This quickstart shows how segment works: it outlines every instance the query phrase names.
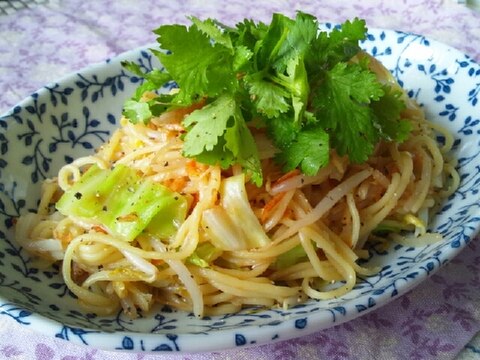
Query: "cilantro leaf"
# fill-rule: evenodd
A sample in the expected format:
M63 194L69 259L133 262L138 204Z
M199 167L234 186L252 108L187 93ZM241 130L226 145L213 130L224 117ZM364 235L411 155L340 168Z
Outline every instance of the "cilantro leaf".
M372 111L368 105L373 100L378 100L383 94L382 86L378 81L374 74L357 64L349 64L341 62L335 65L331 71L327 72L322 86L316 89L314 93L314 104L316 108L316 116L321 122L323 127L329 131L333 145L341 155L348 155L351 161L359 163L365 161L372 152L378 139L377 131L372 120Z
M158 36L157 40L162 48L170 50L165 53L158 53L159 59L167 71L179 85L180 90L177 96L177 101L183 103L193 103L203 97L216 97L224 92L233 90L237 81L231 65L233 57L232 50L220 44L212 44L211 39L194 24L189 28L179 25L165 25L154 31Z
M245 46L236 46L233 61L233 69L234 71L238 71L247 70L245 69L249 67L249 60L253 57L253 53L250 49Z
M260 45L260 40L264 38L268 30L269 26L261 22L256 23L250 19L244 19L243 22L238 23L235 29L228 30L235 47L241 46L245 46L253 53L257 53L259 49ZM256 68L253 66L254 70Z
M218 164L225 168L237 163L247 170L256 184L261 184L262 178L260 162L253 137L249 130L234 98L228 95L222 95L214 101L200 109L193 112L184 119L184 125L189 129L184 139L184 143L183 152L185 156L200 158L205 162L211 164Z
M230 36L226 33L222 29L218 27L219 23L211 19L203 21L193 16L189 18L192 22L199 30L205 34L213 41L218 44L220 44L230 49L234 49L232 43Z
M298 12L295 21L291 20L287 22L288 30L286 37L281 43L273 61L273 66L280 72L284 71L293 60L297 60L299 58L303 58L305 54L309 49L311 43L315 38L318 31L318 23L315 18L311 15L300 12Z
M385 95L377 101L372 102L372 107L374 114L376 117L376 123L381 125L379 126L380 130L380 136L387 141L395 140L399 142L406 140L411 130L411 123L407 120L400 120L401 113L406 107L405 103L402 99L402 93L399 91L385 85L384 90Z
M150 111L150 107L148 103L134 100L127 100L124 104L123 111L123 115L129 119L133 124L137 124L139 122L148 123L152 116L152 112Z
M289 171L299 167L304 174L309 175L315 175L321 167L328 165L330 150L329 143L329 134L319 127L311 127L298 133L298 136L277 156L277 160L284 164L284 170Z
M225 146L225 139L222 137L220 137L215 145L210 150L202 152L194 156L189 156L195 158L198 161L204 164L213 165L219 165L222 169L226 169L233 164L235 164L235 160L234 156ZM188 156L185 152L184 151L184 156Z
M256 48L256 64L259 69L265 69L272 65L276 58L282 43L288 34L289 30L294 21L281 14L275 13L272 17L271 23L263 37L255 44Z
M187 127L188 131L184 139L185 143L183 150L186 155L191 157L199 154L205 151L210 151L218 143L218 139L223 136L228 123L235 113L235 99L229 96L222 96L211 103L193 112L185 118L183 123Z
M293 119L295 123L300 124L305 110L306 110L310 90L308 81L308 77L303 60L301 57L292 58L287 64L286 74L278 74L276 80L281 84L289 91L291 98L291 104L294 111L294 115Z
M276 147L283 149L287 147L290 143L294 141L300 129L298 125L291 121L291 117L290 114L284 114L272 120L266 122L267 132L269 136L273 141Z
M251 176L253 183L259 186L262 184L263 178L261 166L254 137L252 135L244 120L240 110L237 107L235 114L233 123L225 131L226 148L229 149L232 153L236 162Z
M166 83L171 80L170 74L159 69L154 69L148 72L147 71L143 71L139 64L133 62L127 61L123 61L122 66L129 71L140 77L144 79L143 83L137 88L132 100L138 101L142 97L145 92L152 91L156 90L160 88Z
M123 115L128 118L131 122L135 124L139 122L148 123L153 116L158 116L169 109L173 107L172 100L173 96L168 94L161 94L156 96L153 100L147 101L138 100L134 97L124 103L123 111Z
M317 38L313 41L311 49L306 60L309 72L316 68L331 69L336 63L347 61L360 51L359 41L366 39L366 30L365 21L356 18L352 21L346 21L339 27L335 27L330 33L324 32L320 32Z
M281 73L286 69L288 63L293 59L304 56L305 52L308 51L310 44L317 34L318 28L318 24L313 16L305 13L299 12L294 20L278 13L273 15L271 23L267 31L259 42L262 45L258 47L257 62L259 68L265 68L272 67Z
M274 118L279 116L280 114L288 111L290 107L288 100L290 93L282 87L264 78L263 72L245 76L245 82L252 100L257 112L264 115L268 118Z

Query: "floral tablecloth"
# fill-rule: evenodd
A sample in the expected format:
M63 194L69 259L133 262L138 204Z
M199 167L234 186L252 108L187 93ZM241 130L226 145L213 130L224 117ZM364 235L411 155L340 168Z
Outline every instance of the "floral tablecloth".
M186 15L194 15L201 18L214 17L230 25L247 17L269 22L272 12L282 12L293 17L296 10L312 13L322 21L338 22L356 16L366 19L369 26L409 31L423 34L457 48L480 61L480 13L454 0L371 0L367 1L309 0L238 0L230 1L206 0L168 1L142 0L69 1L54 0L0 1L0 33L0 114L43 85L89 64L99 62L120 53L154 41L155 37L150 30L163 23L187 23ZM480 336L475 336L480 330L480 239L474 239L459 256L414 290L379 309L353 321L297 339L267 345L216 353L174 355L109 352L73 344L60 339L48 338L21 326L7 316L0 316L0 359L79 360L114 359L118 360L178 358L183 359L396 359L427 359L480 358Z

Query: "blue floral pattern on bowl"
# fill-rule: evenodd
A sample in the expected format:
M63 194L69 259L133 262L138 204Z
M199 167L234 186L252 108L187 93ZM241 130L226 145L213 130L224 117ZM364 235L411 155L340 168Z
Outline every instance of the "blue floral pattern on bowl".
M36 208L42 180L53 176L62 165L90 152L106 140L119 121L123 102L127 99L141 80L122 69L120 62L125 59L137 61L145 70L157 65L147 47L132 51L64 78L39 90L0 118L0 315L11 317L21 324L55 337L110 350L199 352L259 344L300 336L350 320L384 304L413 287L455 256L477 232L480 216L480 148L479 144L480 122L480 65L456 50L418 35L377 29L369 31L369 36L362 46L386 65L413 98L425 107L428 117L445 125L456 137L454 148L462 185L441 207L431 227L445 237L446 241L420 248L407 247L391 243L389 247L379 244L372 245L369 263L381 267L378 274L360 279L354 290L338 299L326 301L313 301L288 309L248 309L236 314L199 319L190 314L160 306L137 320L129 319L120 314L106 318L82 312L75 299L64 284L58 267L38 268L31 257L15 243L13 233L14 217ZM333 25L324 24L327 29Z

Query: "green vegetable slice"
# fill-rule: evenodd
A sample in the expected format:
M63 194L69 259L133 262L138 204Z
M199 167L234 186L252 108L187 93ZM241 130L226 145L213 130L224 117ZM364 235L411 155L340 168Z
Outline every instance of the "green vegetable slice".
M74 216L93 220L106 227L110 232L123 238L127 241L131 241L144 230L162 238L167 238L173 235L186 217L187 205L186 199L179 194L172 191L163 185L155 183L138 175L135 170L123 165L118 165L112 169L102 169L93 164L72 187L65 192L56 204L57 210L66 216Z
M210 267L211 263L222 254L222 250L217 248L209 242L205 242L198 245L196 249L187 259L189 263L203 268Z
M281 270L296 264L302 261L307 261L308 259L307 255L302 245L300 244L287 251L278 256L276 260L272 265L272 268L276 270Z

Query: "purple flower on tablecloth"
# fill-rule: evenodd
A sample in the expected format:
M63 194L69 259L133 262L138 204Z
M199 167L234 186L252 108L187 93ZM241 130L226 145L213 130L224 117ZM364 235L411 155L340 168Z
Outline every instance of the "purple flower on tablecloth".
M384 314L380 314L376 312L374 312L366 315L364 319L366 324L377 329L385 328L389 328L393 327L393 323L389 320L384 317L381 316Z
M398 301L400 306L403 310L407 310L410 306L411 302L409 295L403 295Z
M343 359L349 357L349 350L347 344L343 341L342 341L340 337L330 336L331 335L335 335L330 333L326 332L324 333L320 333L318 337L319 340L318 343L324 350L325 355L330 359Z
M293 344L289 342L281 342L273 349L273 353L276 358L281 359L293 359L297 353L295 348L291 345Z
M15 357L22 354L22 351L15 346L9 345L5 346L0 349L0 354L6 357L7 358Z
M35 349L35 360L51 360L55 358L55 351L49 346L43 343L38 343ZM86 352L82 355L67 355L60 358L62 360L94 360L98 358L94 355L97 354L98 350L94 349Z
M438 338L431 339L429 338L424 338L420 344L421 346L415 347L413 351L410 353L408 358L412 360L421 360L431 358L437 358L442 353L448 352L456 347L452 344L448 342L444 343Z
M289 341L280 342L274 345L268 347L268 353L271 354L273 359L297 359L302 352L303 351L311 351L315 354L319 354L318 349L321 349L321 353L330 360L348 359L350 354L347 344L339 337L335 334L327 331L321 332L308 337L302 337ZM311 358L306 355L304 353L304 357Z
M451 300L462 301L468 298L469 298L470 292L470 288L467 283L454 282L456 283L449 284L443 291L443 295L445 296L445 300L447 301Z
M469 285L476 289L480 288L480 266L476 266L480 264L480 256L475 258L472 262L474 265L471 264L466 267L468 271L472 274L472 278L469 283Z
M38 343L35 349L35 356L36 360L49 360L53 358L55 354L55 353L52 348L45 344L41 343Z
M475 257L472 263L474 264L474 268L477 270L480 270L480 256L476 256L478 257Z
M340 325L338 325L333 328L332 329L338 332L342 332L344 331L350 333L352 333L356 331L355 326L353 326L354 322L347 322Z
M447 321L458 324L466 331L471 331L475 320L468 311L447 303L429 310L421 309L415 309L410 317L401 324L401 335L412 344L409 359L422 359L436 357L442 353L446 353L455 349L455 345L447 340L438 333L432 332L432 328L440 332L444 330L431 324L443 321Z
M474 324L476 320L469 311L466 310L461 307L458 307L454 305L448 303L443 305L438 309L436 313L450 318L452 322L459 324L465 331L469 331L473 330Z
M420 333L423 329L423 327L418 323L418 319L415 317L410 317L400 325L402 330L401 335L410 339L410 341L414 344L418 344L419 342L420 337Z
M97 358L94 356L97 352L97 350L92 350L94 351L88 352L82 356L78 356L68 355L61 358L61 360L94 360Z

